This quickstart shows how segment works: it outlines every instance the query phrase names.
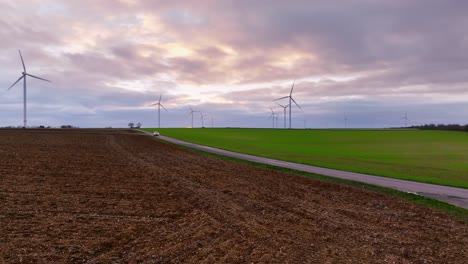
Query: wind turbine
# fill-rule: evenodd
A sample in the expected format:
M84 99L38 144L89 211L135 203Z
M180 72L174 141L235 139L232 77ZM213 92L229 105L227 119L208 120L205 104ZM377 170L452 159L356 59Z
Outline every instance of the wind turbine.
M270 117L268 118L273 120L273 128L275 128L275 118L278 118L274 116L278 115L277 114L277 112L276 114L270 106L271 111L272 115L271 113Z
M195 111L190 107L192 106L189 106L190 110L189 116L191 116L192 117L192 121L191 126L193 128L193 113L199 112L200 111Z
M289 105L288 103L289 109L289 129L291 129L291 125L292 109L292 102L294 102L302 111L302 109L298 104L293 98L292 96L293 90L295 84L295 80L294 80L289 96L287 96L273 100L275 101L283 99L289 98Z
M345 128L347 128L347 124L348 118L345 112L344 114L344 118Z
M32 75L28 73L27 73L24 61L21 54L20 50L18 50L21 60L23 68L23 70L22 74L17 81L12 84L8 89L9 90L14 86L22 79L23 79L23 93L24 113L24 128L26 128L27 124L27 110L26 101L27 95L26 86L27 88L26 82L26 78L27 76L45 81L50 82L52 82L51 81Z
M204 128L204 117L208 117L208 115L205 115L201 112L200 111L202 123L202 128Z
M278 105L283 108L284 112L284 128L286 128L286 109L288 108L289 104L285 106L282 105L277 103L277 105Z
M151 105L149 106L153 106L157 105L158 107L158 128L160 128L160 110L161 106L166 112L168 110L166 109L165 108L161 103L162 94L161 94L158 102Z
M404 126L406 129L407 125L407 121L409 120L407 116L407 112L405 112L405 115L402 119L406 120L405 121L405 126Z

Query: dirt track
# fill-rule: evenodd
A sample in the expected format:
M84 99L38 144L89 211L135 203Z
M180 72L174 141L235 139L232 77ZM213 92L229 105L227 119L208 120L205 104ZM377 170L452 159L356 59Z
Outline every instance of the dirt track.
M0 130L0 262L13 263L17 262L134 263L144 262L235 263L257 262L270 263L343 263L464 263L468 257L468 226L442 213L394 198L352 188L317 181L293 175L226 161L184 150L142 135L125 132L82 130L31 131L17 130Z

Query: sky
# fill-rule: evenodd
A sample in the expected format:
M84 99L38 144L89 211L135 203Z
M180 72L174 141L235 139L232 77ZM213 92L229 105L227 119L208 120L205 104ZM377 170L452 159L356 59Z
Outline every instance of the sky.
M300 107L293 105L291 127L296 128L343 128L375 128L404 126L406 113L408 126L430 123L468 124L468 1L460 0L351 0L345 1L281 0L201 0L193 1L171 0L0 0L0 126L21 126L23 122L23 96L22 81L6 91L21 76L22 68L18 50L22 53L28 73L53 81L49 83L31 78L27 79L28 126L51 126L70 125L82 127L125 127L131 122L140 123L145 127L158 127L158 109L154 105L162 94L161 127L191 127L190 106L194 111L194 127L202 127L201 111L204 127L284 127L284 111L278 104L288 106L288 99L274 100L288 95L294 82L293 97ZM271 109L278 114L277 123L271 117Z

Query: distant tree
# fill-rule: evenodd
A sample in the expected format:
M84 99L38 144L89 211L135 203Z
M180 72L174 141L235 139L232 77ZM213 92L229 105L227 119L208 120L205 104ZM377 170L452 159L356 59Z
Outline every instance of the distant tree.
M132 122L131 122L128 124L129 128L133 128L134 127L134 123Z
M140 128L142 124L139 122L136 124L137 129L138 128Z

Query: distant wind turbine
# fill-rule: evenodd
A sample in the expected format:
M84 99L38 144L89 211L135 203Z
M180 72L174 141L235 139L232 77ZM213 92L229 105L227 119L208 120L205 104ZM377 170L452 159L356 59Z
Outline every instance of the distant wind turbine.
M347 124L348 118L345 112L344 114L344 120L345 128L347 128Z
M282 97L274 100L275 101L284 99L289 98L289 105L288 103L289 109L289 129L291 129L291 128L292 120L291 122L292 116L292 102L294 102L298 108L302 110L302 109L298 104L293 98L292 96L293 90L295 84L295 80L294 80L289 96Z
M26 101L27 95L27 91L26 78L27 76L45 81L50 82L49 80L38 77L27 73L24 61L21 54L20 50L18 50L21 60L23 68L23 70L22 74L17 81L12 84L8 89L9 90L14 86L22 79L23 79L23 91L24 117L24 128L26 128L27 124L27 99Z
M201 113L203 112L200 112L201 116L202 124L202 128L204 128L204 117L208 117L208 115L204 114Z
M277 105L278 105L283 108L284 112L284 128L286 128L286 109L288 108L289 104L285 106L282 105L277 103Z
M407 113L406 111L405 114L403 118L401 118L405 120L405 124L404 127L406 128L407 127L407 123L409 119L408 120Z
M269 119L272 119L273 121L273 128L275 128L275 118L277 121L277 116L276 118L277 112L276 114L270 106L271 111L271 115L270 115Z
M192 118L191 128L193 128L193 117L193 113L200 112L198 111L194 111L191 106L189 106L190 110L189 116L191 116Z
M161 103L162 94L161 94L158 102L151 105L149 106L153 106L157 105L158 107L158 128L160 128L160 110L161 106L166 112L168 110L166 109L165 108Z

